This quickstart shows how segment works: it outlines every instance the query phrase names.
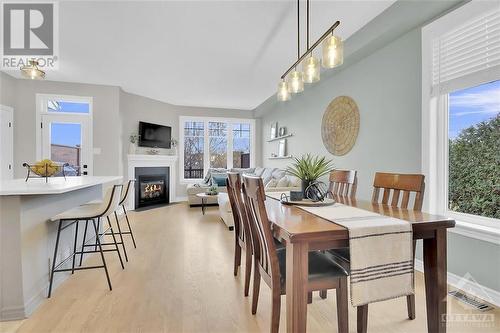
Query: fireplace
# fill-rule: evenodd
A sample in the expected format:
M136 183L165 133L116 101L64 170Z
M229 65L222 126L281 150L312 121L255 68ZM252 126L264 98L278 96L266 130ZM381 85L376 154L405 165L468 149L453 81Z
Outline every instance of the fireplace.
M135 187L136 191L135 196L135 209L164 204L169 204L169 167L139 167L135 169L136 185Z

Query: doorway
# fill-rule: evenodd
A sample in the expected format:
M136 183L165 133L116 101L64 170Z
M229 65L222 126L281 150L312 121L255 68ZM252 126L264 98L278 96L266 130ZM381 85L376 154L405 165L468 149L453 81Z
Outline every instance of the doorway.
M62 163L67 163L64 173L68 176L84 176L93 174L92 133L92 98L88 97L52 95L45 95L37 94L37 107L40 125L40 131L38 148L39 150L39 159L49 159L55 162Z

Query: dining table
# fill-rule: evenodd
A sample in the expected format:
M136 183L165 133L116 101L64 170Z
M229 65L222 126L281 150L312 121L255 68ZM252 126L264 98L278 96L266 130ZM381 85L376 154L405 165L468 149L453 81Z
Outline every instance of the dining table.
M275 237L286 245L286 328L287 332L301 333L306 332L307 316L308 251L349 247L349 232L345 227L289 204L284 204L274 196L267 196L265 202L268 218L272 224L272 229ZM426 298L427 322L428 332L446 333L447 285L447 229L455 227L455 221L446 217L408 209L393 207L383 204L337 196L335 200L340 203L406 221L412 225L413 235L413 240L423 240L423 255ZM358 308L358 332L366 332L366 326L367 306Z

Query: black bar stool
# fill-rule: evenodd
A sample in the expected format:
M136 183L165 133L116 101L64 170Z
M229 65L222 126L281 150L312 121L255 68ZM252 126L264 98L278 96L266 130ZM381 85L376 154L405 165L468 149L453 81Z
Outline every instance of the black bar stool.
M102 203L91 205L83 205L54 216L50 221L59 221L51 272L48 294L48 298L50 298L53 284L54 273L71 271L73 275L75 270L104 268L108 284L110 290L112 290L111 283L104 255L104 252L112 251L116 251L123 270L124 267L117 241L110 222L109 216L114 213L120 204L123 185L115 185L108 190ZM71 226L75 224L75 233L73 253L56 265L56 260L61 231ZM79 222L85 221L85 235L90 220L91 221L95 232L95 244L88 245L84 236L81 251L77 251L78 230ZM99 251L103 265L79 267L75 267L75 257L77 254L90 253L94 253ZM113 237L113 243L102 243L100 239L99 226L100 220L105 217L108 222L108 228L104 233L110 230ZM58 268L72 258L72 268ZM102 249L103 245L114 245L113 249ZM85 250L86 246L95 246L94 250Z

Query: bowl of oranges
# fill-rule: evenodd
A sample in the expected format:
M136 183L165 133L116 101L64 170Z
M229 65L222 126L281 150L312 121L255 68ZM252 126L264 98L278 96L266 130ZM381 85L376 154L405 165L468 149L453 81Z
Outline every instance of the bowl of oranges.
M33 164L23 163L23 166L28 169L28 174L26 178L26 182L28 178L32 178L31 174L35 174L37 176L46 178L51 177L61 172L64 177L64 167L69 163L61 163L55 162L49 159L44 159Z

